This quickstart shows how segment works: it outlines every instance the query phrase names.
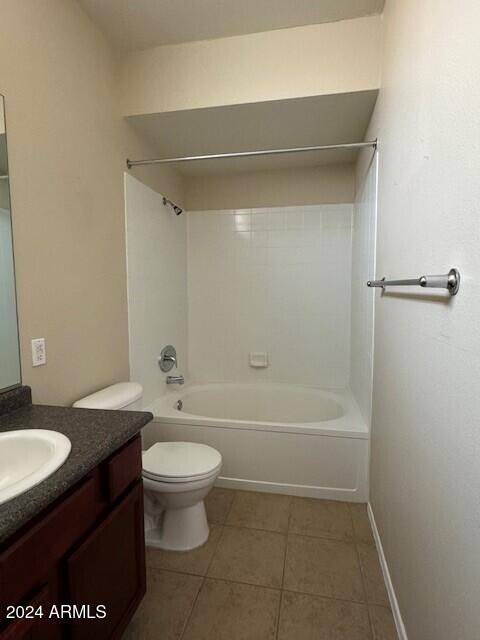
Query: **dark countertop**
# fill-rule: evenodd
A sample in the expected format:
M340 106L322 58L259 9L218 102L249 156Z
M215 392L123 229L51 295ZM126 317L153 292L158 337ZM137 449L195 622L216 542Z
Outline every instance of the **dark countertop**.
M69 457L59 469L39 484L13 499L0 505L0 544L36 515L47 507L75 484L91 470L137 433L153 418L152 414L145 412L94 410L29 404L0 415L0 432L23 429L47 429L60 432L70 439L72 447Z

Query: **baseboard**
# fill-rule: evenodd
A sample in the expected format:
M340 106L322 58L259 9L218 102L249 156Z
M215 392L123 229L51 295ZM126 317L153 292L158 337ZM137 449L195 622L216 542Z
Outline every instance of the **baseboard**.
M367 510L374 537L387 590L399 640L408 640L407 634L405 628L398 603L385 556L372 508L370 503L368 503Z
M314 486L251 480L245 479L219 476L215 482L215 486L227 488L281 494L306 497L353 502L365 502L364 497L359 490L355 489L349 490L349 489L326 487L318 487Z

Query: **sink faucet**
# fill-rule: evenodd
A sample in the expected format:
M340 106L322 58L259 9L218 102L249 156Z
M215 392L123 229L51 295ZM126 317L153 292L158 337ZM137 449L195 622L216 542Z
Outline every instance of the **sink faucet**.
M167 385L176 384L183 385L184 383L184 377L183 375L180 375L176 376L167 376L166 379L166 383Z

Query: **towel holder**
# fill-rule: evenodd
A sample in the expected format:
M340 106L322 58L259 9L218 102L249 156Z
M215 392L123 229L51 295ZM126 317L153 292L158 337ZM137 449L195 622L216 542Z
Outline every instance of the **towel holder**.
M426 275L411 279L390 280L386 280L385 277L380 280L366 282L368 287L379 287L383 289L388 286L419 286L423 288L442 288L448 290L452 296L457 294L460 286L460 273L456 268L452 268L447 274L437 275Z

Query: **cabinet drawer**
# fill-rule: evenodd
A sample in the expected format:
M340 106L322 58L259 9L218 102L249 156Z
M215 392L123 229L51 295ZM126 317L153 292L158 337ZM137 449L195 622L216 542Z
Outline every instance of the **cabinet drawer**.
M136 482L141 478L142 470L141 443L141 437L137 435L125 445L107 461L108 487L108 497L110 501L113 501L121 495L128 487Z
M2 610L6 604L16 604L29 592L44 581L53 567L91 526L97 517L96 483L93 477L89 477L56 507L9 547L0 557L0 606ZM8 593L8 602L4 602L6 593Z

